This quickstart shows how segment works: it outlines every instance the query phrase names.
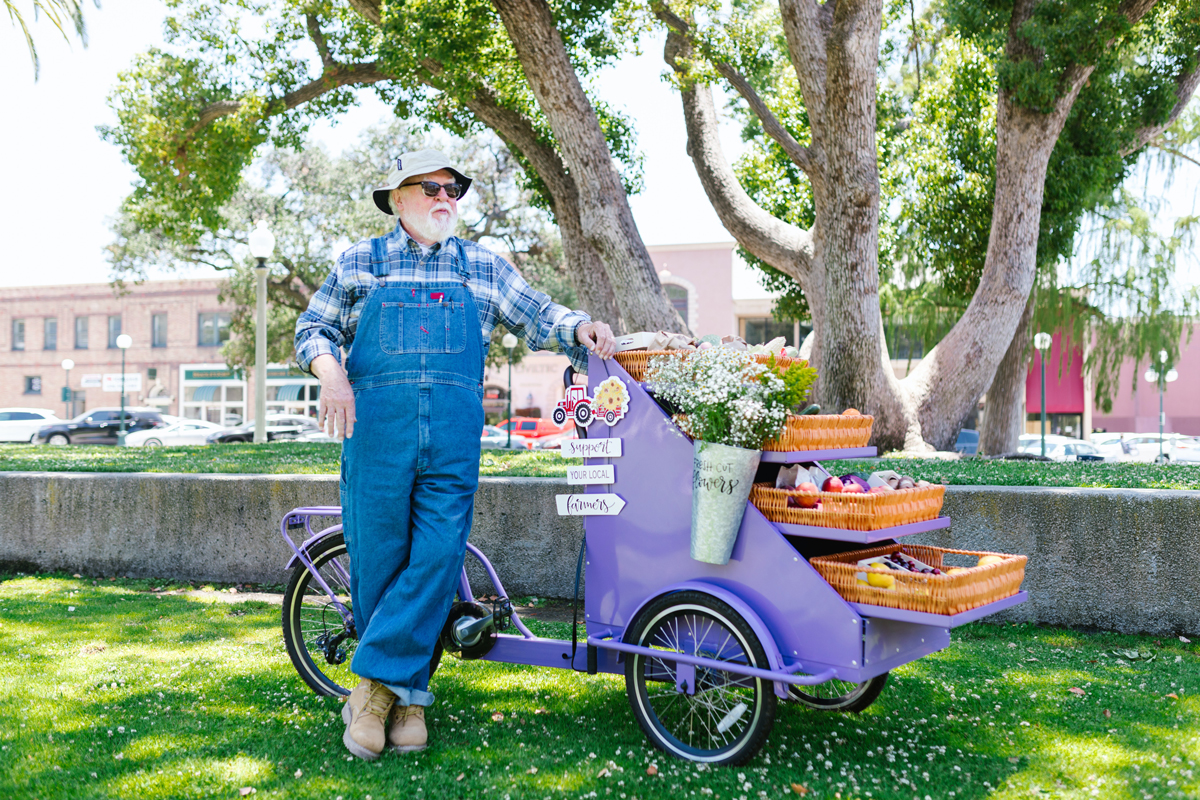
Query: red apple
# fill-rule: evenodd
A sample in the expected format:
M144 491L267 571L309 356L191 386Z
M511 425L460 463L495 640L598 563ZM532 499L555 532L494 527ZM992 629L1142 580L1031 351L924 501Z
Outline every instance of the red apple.
M842 481L837 477L831 476L825 480L822 491L839 493L843 491L844 487Z
M797 499L801 507L806 508L816 508L819 502L818 488L813 482L803 482L796 487L800 493Z

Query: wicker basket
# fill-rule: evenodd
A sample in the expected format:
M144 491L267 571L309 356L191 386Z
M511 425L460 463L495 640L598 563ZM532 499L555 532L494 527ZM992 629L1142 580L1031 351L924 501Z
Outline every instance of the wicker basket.
M846 601L944 615L954 615L1008 597L1018 592L1024 577L1027 556L948 549L921 545L894 544L875 548L812 558L810 563ZM859 560L888 554L901 551L932 567L944 569L944 556L951 553L969 556L998 555L1004 561L980 567L973 567L954 575L933 575L891 571L886 573L894 578L894 587L889 589L865 585L857 580L857 574L863 571L856 565Z
M781 436L764 444L763 449L773 451L798 451L865 447L869 441L874 417L867 415L793 415L788 416L787 424Z
M636 382L643 382L646 370L650 359L657 356L685 357L696 351L680 350L647 350L645 351L629 351L619 352L614 355L615 359ZM775 354L776 365L785 369L795 361L803 361L799 359L795 359ZM767 364L772 354L756 354L754 357L757 362Z
M768 519L776 522L863 531L872 531L937 518L944 500L945 486L939 484L876 494L828 492L819 492L820 506L816 508L788 507L788 498L802 494L795 490L777 489L768 483L759 483L752 488L750 500Z

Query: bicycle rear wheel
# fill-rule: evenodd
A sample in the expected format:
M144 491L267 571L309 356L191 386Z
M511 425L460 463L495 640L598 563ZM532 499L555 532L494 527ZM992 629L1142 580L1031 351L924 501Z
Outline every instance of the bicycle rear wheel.
M282 615L283 635L288 654L301 678L319 695L330 696L347 695L358 680L350 670L350 664L358 639L352 623L348 625L337 609L333 600L305 564L297 562L284 594ZM343 536L340 531L316 543L308 552L314 568L334 592L338 602L352 609L349 584L349 557Z

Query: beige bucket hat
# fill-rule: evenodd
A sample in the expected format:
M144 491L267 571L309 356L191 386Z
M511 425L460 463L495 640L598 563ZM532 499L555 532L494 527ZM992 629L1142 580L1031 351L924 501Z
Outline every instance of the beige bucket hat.
M373 199L377 207L386 214L392 214L389 202L390 192L412 176L430 173L444 169L450 172L463 188L458 200L464 197L471 184L473 179L463 174L452 166L449 159L441 152L433 148L405 153L396 159L395 168L390 173L385 183L373 191Z

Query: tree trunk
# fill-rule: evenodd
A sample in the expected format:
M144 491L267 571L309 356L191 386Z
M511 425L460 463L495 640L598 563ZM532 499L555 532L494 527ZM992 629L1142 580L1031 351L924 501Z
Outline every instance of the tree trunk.
M1030 339L1030 323L1037 293L1031 292L1015 334L997 370L987 394L985 417L980 437L980 454L997 455L1016 451L1019 445L1019 437L1024 429L1024 402L1028 365L1028 351Z
M651 259L639 235L622 184L594 110L581 85L545 0L493 0L522 66L526 78L558 142L570 174L585 201L580 203L580 219L583 233L602 259L624 323L632 329L687 331L687 327L666 296Z

